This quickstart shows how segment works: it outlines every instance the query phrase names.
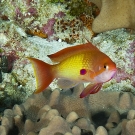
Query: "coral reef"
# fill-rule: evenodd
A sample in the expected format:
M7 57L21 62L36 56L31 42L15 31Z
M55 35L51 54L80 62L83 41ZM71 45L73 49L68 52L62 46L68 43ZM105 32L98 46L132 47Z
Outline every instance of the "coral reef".
M66 5L58 3L57 4L49 3L49 1L43 0L39 2L33 0L17 1L19 0L11 1L6 0L1 2L0 13L0 47L1 55L5 56L14 56L16 60L11 74L0 73L3 77L3 81L0 85L1 92L0 100L6 98L6 92L8 96L12 94L21 90L22 88L22 94L20 93L21 99L25 100L35 89L34 84L32 87L31 83L35 83L33 73L28 62L24 57L28 57L27 56L43 58L42 49L48 50L48 47L50 51L50 47L46 44L47 48L39 45L33 46L31 41L28 40L29 35L28 34L45 38L52 38L56 40L61 39L64 41L72 43L78 41L82 38L81 21L76 19L77 18L66 14L67 10L65 9ZM63 30L63 27L67 29L65 36L59 33ZM8 83L11 87L10 91L5 88ZM58 24L62 19L66 24L60 25L63 23ZM55 51L57 45L53 45ZM68 45L59 45L62 46L70 46ZM51 52L46 51L46 54ZM71 27L70 23L73 22ZM24 94L25 89L27 92ZM56 24L54 27L54 22ZM75 25L78 23L80 25ZM39 50L41 54L38 53ZM66 18L63 17L66 15ZM4 103L4 105L8 103Z
M22 134L27 135L25 134L45 135L49 133L51 135L57 134L61 134L82 135L86 134L97 135L119 135L117 134L125 135L130 134L128 135L133 135L134 131L134 126L135 122L135 110L132 109L135 108L135 97L131 93L111 92L107 92L101 91L94 95L90 95L89 97L82 99L78 98L81 91L82 91L84 87L81 83L74 88L67 91L61 91L58 89L56 89L52 92L50 88L47 89L42 93L30 96L23 104L14 106L13 109L6 109L4 112L4 116L1 118L2 120L0 128L0 134L4 135L8 134L13 135ZM105 97L109 97L107 102Z
M135 29L135 9L134 11L135 6L135 2L134 0L124 1L123 3L123 0L111 0L111 2L108 0L88 0L94 3L98 6L100 10L100 14L95 18L92 25L92 29L95 33L99 33L102 32L119 28L128 28Z
M135 56L134 51L134 40L135 36L131 34L125 29L116 29L118 30L109 31L102 33L92 39L93 44L94 44L102 51L112 58L115 63L116 63L118 70L118 71L114 79L110 82L104 84L103 89L107 90L126 91L131 91L134 93L135 90L134 85L135 79L134 81L135 76L134 69L134 60ZM108 87L108 83L109 84L111 83L111 88ZM123 86L123 87L120 86L124 85ZM111 51L111 55L110 53Z
M7 55L1 55L0 58L1 59L0 62L1 60L0 64L0 84L2 81L2 73L1 72L8 73L10 73L13 67L13 62L14 64L15 59L14 55L10 55L6 56Z
M120 29L109 31L108 30L124 27L125 28L133 28L135 23L134 22L134 0L126 1L117 0L119 1L91 0L77 0L79 1L71 0L70 1L64 0L39 0L41 1L31 0L20 1L16 0L12 1L6 0L2 0L0 10L0 56L2 59L0 66L0 80L3 80L0 84L0 113L1 119L0 134L5 134L15 135L19 134L38 135L46 134L65 135L84 135L88 134L93 135L128 135L126 134L133 135L135 122L135 100L134 96L135 92L135 53L135 32L124 29ZM46 56L69 46L81 44L86 42L85 38L89 40L103 52L109 56L117 64L118 72L114 79L104 84L102 90L98 93L94 95L91 95L83 99L79 99L79 95L84 88L82 84L79 85L67 91L58 89L56 78L50 86L51 88L37 95L30 96L35 89L36 84L33 70L30 63L25 57L35 57L51 64L53 64ZM93 33L91 30L91 24L94 32L104 32L97 35L91 40ZM89 1L95 2L96 6ZM109 5L110 7L109 11L107 10ZM102 11L99 12L98 8ZM2 116L3 111L4 111L4 115Z
M35 79L31 65L26 59L27 56L37 58L47 62L51 64L54 64L47 57L48 54L51 54L56 52L68 46L71 46L71 44L65 44L67 43L57 41L49 42L45 39L44 39L37 37L27 37L27 35L25 35L23 30L20 30L21 28L9 22L4 22L6 23L2 23L2 25L3 31L8 31L8 33L5 33L1 30L2 35L0 39L1 45L2 55L8 54L12 54L17 58L14 64L12 71L12 73L2 73L3 79L2 83L0 85L0 89L1 89L0 93L1 107L1 112L6 108L12 108L13 105L17 102L17 103L21 103L25 101L33 92L35 90L36 82L35 84ZM134 83L134 72L133 63L131 64L131 60L134 61L134 54L132 51L134 47L134 34L130 34L129 32L124 29L117 29L119 30L110 31L100 34L92 39L93 44L95 44L98 48L109 56L116 63L119 70L118 74L117 74L116 78L111 81L104 84L102 90L105 91L129 91L133 93L135 92ZM58 88L57 84L57 80L53 80L55 81L49 86L52 88ZM81 41L86 42L84 38L83 40L80 41L81 44ZM74 45L78 44L79 43L75 43Z
M13 65L14 62L16 58L15 59L14 55L7 55L9 56L2 55L1 57L1 61L0 65L1 69L2 72L7 73L11 72Z
M87 0L82 0L74 1L76 0L71 0L67 3L67 7L66 7L69 11L67 12L71 15L76 16L80 17L78 16L84 15L82 14L88 15L94 18L95 17L98 15L99 11L99 10L96 5L92 3Z
M19 73L22 77L24 75L24 77L21 81L21 79L18 79L18 73L16 73L14 72L15 68L18 69L21 67L22 67L28 62L24 62L27 61L23 58L22 57L24 56L24 52L26 49L22 44L23 37L24 38L26 38L26 34L25 33L21 28L17 26L13 23L9 21L4 21L0 23L1 30L0 28L0 49L1 63L0 65L2 73L1 72L2 77L2 81L0 84L0 97L1 105L0 112L1 112L6 108L12 108L13 105L17 102L17 103L21 103L28 97L29 93L26 93L25 90L24 86L27 82L25 78L24 80L25 76L26 78L25 74L21 74L23 72L19 72ZM19 60L19 64L18 62Z
M51 1L43 0L39 2L35 1L36 0L31 1L27 0L23 2L21 1L17 1L17 0L13 2L11 1L6 0L1 2L2 7L1 5L0 12L1 10L0 16L3 21L12 21L16 26L20 27L28 34L33 36L37 36L51 40L54 39L56 40L61 39L70 43L74 43L76 40L80 40L82 35L82 27L86 28L85 27L85 25L77 25L82 23L77 14L78 12L75 11L75 16L72 16L72 14L69 14L70 8L67 11L66 7L68 6L71 7L72 5L67 5L67 3L74 3L73 1L71 2L64 2L64 4L61 4L61 1ZM87 8L83 8L87 5L86 2L80 1L82 2L78 5L83 5L80 11L82 11L80 14L86 13ZM66 28L65 34L64 38L60 33L63 29L63 27ZM90 7L89 14L92 18L92 7L94 6L88 6L86 7ZM89 35L92 36L92 30L90 30ZM71 24L74 20L74 25L69 25L70 22ZM75 2L76 5L79 2ZM60 22L64 22L64 27L63 24L63 23ZM56 24L56 25L53 24L57 23ZM67 17L62 17L65 16Z
M68 43L72 43L77 42L82 34L80 32L82 28L83 27L81 22L79 21L81 20L75 19L71 20L60 18L62 19L58 19L54 25L55 29L54 27L54 30L57 31L56 36L58 39L62 39L62 41L64 41ZM68 33L70 34L67 34Z

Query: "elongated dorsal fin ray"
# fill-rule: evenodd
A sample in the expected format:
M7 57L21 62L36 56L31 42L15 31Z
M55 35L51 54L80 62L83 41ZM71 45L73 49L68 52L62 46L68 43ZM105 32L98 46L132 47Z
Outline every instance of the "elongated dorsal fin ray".
M93 43L88 42L88 43L80 45L69 47L59 51L53 54L47 56L53 61L56 62L60 62L65 59L71 56L81 52L86 51L98 50L99 52L99 49L93 45L91 44Z

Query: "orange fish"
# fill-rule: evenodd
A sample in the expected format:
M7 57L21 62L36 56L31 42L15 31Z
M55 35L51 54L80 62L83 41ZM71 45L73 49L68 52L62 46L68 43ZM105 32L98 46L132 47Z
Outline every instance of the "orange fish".
M38 93L46 89L52 81L56 78L63 78L58 80L58 85L63 88L70 88L81 82L90 82L90 83L83 91L80 95L80 99L88 95L89 94L93 94L97 92L101 89L103 83L104 83L112 79L116 72L116 65L107 55L103 53L96 47L89 42L89 43L84 44L76 46L66 48L54 54L48 55L48 56L53 62L57 62L57 64L51 65L37 59L28 57L28 58L31 62L33 66L37 84L37 89L34 93Z

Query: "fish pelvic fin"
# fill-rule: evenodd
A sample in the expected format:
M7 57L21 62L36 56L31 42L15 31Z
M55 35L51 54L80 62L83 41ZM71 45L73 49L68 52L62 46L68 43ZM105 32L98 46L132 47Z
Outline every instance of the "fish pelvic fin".
M66 90L75 86L79 83L78 82L67 79L63 78L59 78L61 79L58 79L57 84L61 89L66 89Z
M98 92L101 88L103 83L98 83L96 84L90 84L84 89L80 95L80 98L83 98L90 94L94 94Z
M32 64L34 71L34 72L36 79L36 91L33 93L37 93L36 94L41 92L47 88L52 81L53 81L54 77L52 70L52 65L50 65L42 61L35 58L26 57L30 60L30 61Z

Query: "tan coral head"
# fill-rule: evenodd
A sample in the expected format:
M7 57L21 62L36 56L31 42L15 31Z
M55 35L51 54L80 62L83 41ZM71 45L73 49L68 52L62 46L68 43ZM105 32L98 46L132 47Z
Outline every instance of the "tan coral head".
M135 29L135 0L124 0L126 1L120 0L89 0L92 2L96 4L99 8L100 9L101 7L100 13L94 20L92 25L92 29L95 33L99 33L102 32L119 28L128 28Z

